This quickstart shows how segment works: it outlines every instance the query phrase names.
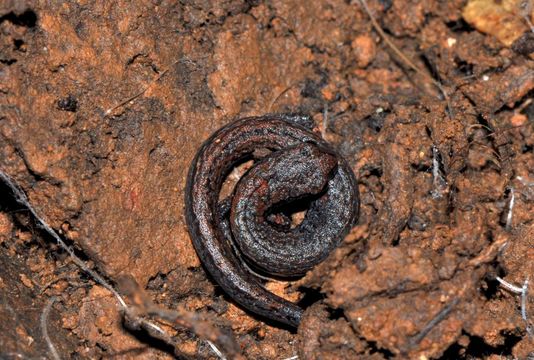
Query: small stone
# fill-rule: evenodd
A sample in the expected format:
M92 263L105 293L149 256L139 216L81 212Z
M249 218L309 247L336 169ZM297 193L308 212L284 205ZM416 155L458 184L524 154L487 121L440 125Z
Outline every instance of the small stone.
M512 126L520 126L524 125L527 121L528 120L526 115L518 113L516 114L515 114L510 118L510 122Z
M367 67L374 59L376 54L376 45L373 39L368 35L360 35L353 40L351 44L353 51L358 67L363 68Z

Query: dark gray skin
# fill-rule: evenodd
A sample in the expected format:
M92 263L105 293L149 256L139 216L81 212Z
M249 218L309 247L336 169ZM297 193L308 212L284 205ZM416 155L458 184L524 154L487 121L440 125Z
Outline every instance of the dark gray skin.
M337 246L353 225L358 215L359 203L355 177L345 161L320 137L299 124L309 123L308 118L280 115L269 115L262 117L240 119L220 129L203 144L192 163L187 180L185 198L187 223L193 244L204 266L226 293L245 308L264 317L295 327L299 325L303 310L298 306L267 291L240 260L244 257L254 267L268 273L286 277L300 276L321 261ZM231 169L241 160L248 157L258 148L267 148L273 152L254 165L238 184L232 201L230 234L221 213L221 207L218 200L223 181ZM312 202L302 223L294 229L275 226L267 220L268 209L275 205L313 194L323 194ZM242 249L244 256L237 256L235 248ZM231 241L246 239L234 246Z
M304 220L294 229L289 228L290 222L282 226L275 226L267 220L269 212L274 206L294 201L306 196L321 194L337 169L338 161L337 155L315 144L304 143L275 153L267 157L251 169L237 184L231 209L231 227L235 242L244 256L252 266L264 273L280 277L293 277L302 275L324 259L339 242L339 233L344 231L345 223L337 223L331 219L342 219L350 206L336 206L349 200L343 193L324 195L312 202Z

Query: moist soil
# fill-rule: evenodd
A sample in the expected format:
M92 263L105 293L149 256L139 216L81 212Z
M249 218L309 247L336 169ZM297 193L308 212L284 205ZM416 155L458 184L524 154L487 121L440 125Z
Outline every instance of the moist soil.
M0 3L0 168L20 185L39 215L70 245L86 265L103 276L138 310L149 304L181 313L179 320L150 317L169 337L162 338L127 322L111 292L78 267L71 256L39 226L26 208L17 203L5 183L0 186L0 359L52 357L51 344L62 358L109 358L162 359L179 358L310 359L533 359L533 300L502 287L497 278L521 288L534 273L534 67L531 2L370 0L366 3L388 41L377 31L360 1L213 1L71 1L59 2L10 0ZM237 118L269 113L310 114L319 133L347 159L358 179L362 209L356 226L327 260L297 281L265 281L266 288L307 308L298 331L255 317L234 303L205 272L191 244L184 218L184 189L188 166L201 143L215 130ZM224 355L217 355L210 344L216 344ZM196 321L215 331L203 331ZM491 3L491 10L476 7Z

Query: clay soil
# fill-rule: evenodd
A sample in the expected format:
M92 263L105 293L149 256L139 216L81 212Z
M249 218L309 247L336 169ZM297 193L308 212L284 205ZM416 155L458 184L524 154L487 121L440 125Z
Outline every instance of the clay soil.
M53 358L52 344L61 358L206 359L460 359L534 359L534 304L530 295L522 296L501 286L497 277L521 288L527 279L534 282L534 89L533 39L528 23L529 0L520 8L493 13L465 10L477 1L368 0L369 9L391 42L384 41L359 1L241 1L37 1L0 1L0 169L21 185L36 211L73 248L86 265L104 277L138 313L124 315L112 293L80 268L15 199L6 184L0 184L0 359ZM340 151L355 171L361 196L361 212L357 225L328 259L302 278L293 282L267 281L265 287L307 308L298 331L263 320L239 307L207 276L192 246L184 220L184 187L188 166L203 140L220 127L238 117L270 113L296 113L312 115L318 131ZM165 332L163 337L134 321L146 318ZM174 312L175 319L143 311L154 306ZM496 6L522 4L502 0Z

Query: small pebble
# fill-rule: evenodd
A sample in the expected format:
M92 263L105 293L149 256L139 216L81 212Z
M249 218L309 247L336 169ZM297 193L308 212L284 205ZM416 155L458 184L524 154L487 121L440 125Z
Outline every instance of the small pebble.
M516 114L515 114L510 118L510 122L512 126L520 126L524 125L527 121L528 120L526 115L518 113Z
M374 40L368 35L360 35L353 40L351 44L355 58L358 67L363 68L367 67L374 59L376 54L376 45Z

